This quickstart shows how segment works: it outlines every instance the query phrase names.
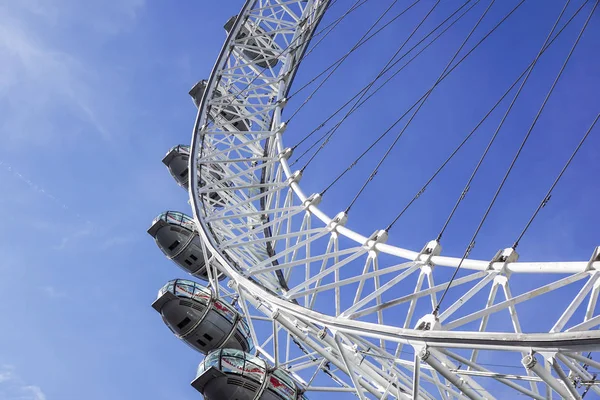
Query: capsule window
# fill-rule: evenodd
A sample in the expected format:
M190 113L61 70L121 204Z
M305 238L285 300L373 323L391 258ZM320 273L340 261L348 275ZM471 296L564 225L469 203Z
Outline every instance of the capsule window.
M184 171L179 174L180 177L184 177L188 175L188 170L187 167Z
M191 322L190 318L186 317L181 321L181 322L177 324L177 326L179 329L183 329L186 326Z
M193 265L192 264L192 262L190 262L190 261L186 259L186 260L183 261L189 266Z
M203 335L208 341L212 341L213 339L214 338L210 335L206 333Z
M189 257L194 261L197 261L198 259L195 255L191 254L190 255Z
M171 251L172 251L179 246L180 242L181 241L176 240L167 248Z
M200 346L205 347L206 345L206 343L200 339L198 339L197 342Z

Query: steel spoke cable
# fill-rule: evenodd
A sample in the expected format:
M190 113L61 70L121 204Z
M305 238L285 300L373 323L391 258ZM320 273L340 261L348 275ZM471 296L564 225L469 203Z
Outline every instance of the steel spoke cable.
M336 182L348 172L380 141L407 115L424 99L428 92L426 92L418 99L398 118L362 153L333 181ZM525 0L522 0L508 13L483 37L453 66L445 74L442 79L442 80L447 77L460 65L494 32L523 4ZM326 143L323 143L317 152L321 151ZM322 193L328 190L334 184L330 184Z
M318 37L329 28L329 31L313 45L311 47L305 54L303 57L303 59L313 52L318 45L324 40L331 30L335 29L340 22L347 16L356 10L367 2L369 0L359 0L354 3L343 15L339 17L328 25L314 34L313 33L312 40ZM327 7L330 8L336 2L334 1Z
M582 37L588 25L599 2L596 1L578 36L577 37L553 83L546 95L532 122L513 159L486 211L486 215L489 213L492 207L510 174L529 138L541 115L554 91L555 88L563 74L565 69ZM567 164L559 176L560 177L568 165ZM577 148L577 150L581 147L582 141ZM574 155L573 155L568 163L573 159ZM557 184L555 182L552 187L552 188Z
M325 69L315 76L309 81L293 92L292 94L288 95L288 100L292 98L302 91L308 87L322 76L326 74L330 69L335 67L346 55L346 53L328 66ZM404 13L404 11L402 11L369 36L365 38L362 42L356 44L356 48L352 52L357 50L377 35L386 28L388 27ZM410 6L412 7L421 0L418 0Z
M230 93L234 97L224 107L232 105L236 99L270 68L271 67L264 67L253 79L235 93ZM318 32L319 35L330 26L333 25L333 27L327 31L321 41L335 29L339 23L358 7L351 7L351 8L325 28ZM277 54L276 58L278 58L292 47L295 41L297 40L302 36L298 36ZM304 40L299 46L308 43L315 35L305 38ZM327 3L326 10L338 1L334 0L331 2ZM204 149L204 135L202 138L202 144L200 154L201 157ZM307 56L304 53L297 63L299 63ZM364 0L360 5L365 4L363 3L368 0ZM355 5L361 0L356 0ZM210 105L208 110L210 113ZM198 166L201 168L202 165ZM312 23L319 22L317 21Z
M263 76L266 71L272 68L268 66L265 67L259 72L243 87L236 92L232 93L227 97L233 96L229 102L221 107L226 107L232 105L239 96L245 91L259 78ZM299 47L311 41L314 35L308 36L302 42L295 44L296 41L302 37L299 35L280 51L275 57L277 59L294 47ZM320 39L319 43L324 39L338 26L341 21L357 8L352 8L321 31L318 33L320 34L331 25L334 25L329 31L325 32L324 37ZM299 65L307 55L306 53L301 56L297 62ZM332 1L334 2L327 3L326 10L330 8L337 0ZM355 5L361 1L362 0L356 0ZM318 21L314 21L311 23L318 23ZM363 5L366 0L363 0Z
M232 105L239 96L245 91L259 78L268 70L272 69L269 66L265 67L244 86L235 93L231 93L233 97L229 102L222 107L225 107ZM278 58L294 46L295 42L303 35L298 35L283 49L275 56ZM330 34L333 30L350 12L347 12L334 22L335 24L332 29L325 33L325 37ZM203 156L205 148L205 135L201 135L201 144L199 157ZM312 40L312 34L302 39L304 40L296 46L299 47L306 44ZM324 12L332 6L337 0L334 0L326 4ZM201 202L205 215L207 212L206 206L205 202ZM198 173L201 174L202 166L202 162L198 166ZM211 105L207 105L207 113L210 115ZM305 53L300 58L298 62L299 63L304 59ZM318 24L319 19L311 22L313 24ZM209 228L214 236L214 231L209 224ZM232 53L230 51L228 57L230 57ZM220 82L221 78L220 76L217 81ZM355 1L359 2L360 0ZM204 95L206 95L205 91Z
M519 243L542 208L546 206L551 197L552 192L575 157L586 140L593 129L597 122L600 117L600 112L596 117L593 122L584 135L573 152L554 181L538 206L530 218L514 243L512 247L514 249L518 248Z
M405 125L401 130L371 173L353 199L345 211L349 212L352 207L378 172L380 167L385 161L397 143L428 99L430 95L442 80L445 73L446 73L483 20L495 2L495 0L491 0L488 6L484 11L465 39L463 41L432 86L427 92L425 96L413 113Z
M336 61L336 65L327 75L307 97L301 104L292 114L287 120L288 125L293 119L334 74L343 64L354 51L359 47L361 43L388 13L399 0L394 0L372 25L354 45L349 51L345 53L339 61ZM413 7L421 0L416 0L397 15L397 18L409 11ZM293 96L289 96L288 100L292 97Z
M458 18L453 21L403 65L389 77L362 101L359 105L360 107L386 85L406 67L428 48L461 19L465 15L478 4L482 0L476 0L473 4L462 13ZM369 84L367 84L352 97L348 100L307 135L304 136L293 148L297 148L328 123L334 117L349 105L354 100L363 93ZM387 68L386 73L390 70L422 43L438 29L442 26L468 4L472 0L468 0L448 17L432 30L410 49L391 65ZM333 127L319 138L289 165L294 164L309 152L330 133ZM341 122L339 120L335 126ZM357 110L353 110L350 114Z
M522 78L529 68L528 66L504 93L499 99L478 123L469 133L440 166L406 205L395 217L385 230L389 231L414 202L422 195L432 182L474 134L478 129L496 109Z
M448 290L466 258L473 247L477 236L495 203L496 200L511 172L536 124L564 71L566 67L593 15L595 10L598 5L598 1L596 1L589 15L579 33L552 85L544 99L517 151L510 165L485 212L470 241L465 252L453 274L436 307L433 313L436 316L441 304L447 294ZM552 30L553 32L570 1L568 0Z
M466 183L463 189L439 233L436 240L440 241L445 231L456 212L459 206L466 196L472 182L479 171L482 165L504 124L526 84L538 61L544 49L551 38L561 18L570 2L570 0L567 0L559 16L555 22L549 34L546 38L544 43L533 61L531 67L527 72L517 91L513 97L508 107L494 132L491 137L478 162Z
M420 24L416 26L408 37L400 46L394 54L380 71L376 77L362 89L358 92L361 94L345 115L333 128L328 131L329 132L325 141L323 147L329 142L332 137L347 118L359 107L365 103L361 103L365 96L376 82L395 65L408 54L412 51L412 49L407 52L398 59L394 61L398 55L433 11L440 2L437 2L423 19ZM302 172L306 167L317 154L317 152L310 158L302 169ZM376 93L386 82L371 94L369 96L365 101ZM408 63L406 63L401 69L396 72L397 75ZM392 76L387 81L391 80ZM414 46L418 46L418 42L417 44Z
M298 65L337 27L342 20L359 7L364 4L368 0L364 0L359 3L360 0L356 0L353 6L340 17L316 34L319 35L331 26L331 27L323 36L312 48L308 53L305 52L297 62ZM238 97L245 90L269 68L267 66L242 89L233 97L229 103L230 106ZM281 271L275 271L280 284L285 289L287 289L287 283ZM290 48L296 39L300 37L299 36L291 42L277 57L278 57ZM304 41L303 45L314 38L314 35L313 35L308 37ZM326 8L327 10L338 0L334 0L328 4ZM204 148L204 135L202 138L202 143L201 156ZM204 212L206 213L206 205L203 203ZM266 244L268 248L270 243Z
M355 107L376 81L378 79L382 76L385 70L393 61L397 55L413 36L427 19L439 4L441 0L438 0L427 13L406 39L400 46L395 53L373 81L368 86L361 97L356 101L353 107ZM314 158L318 155L319 150L312 155L301 170L302 172L309 165ZM330 134L329 138L334 134L337 129L341 124L338 124L335 128ZM327 139L322 145L320 150L325 146L328 141Z
M480 121L454 150L449 156L426 182L415 195L396 216L385 230L388 231L392 228L399 219L409 208L425 191L432 182L473 135L479 128L495 110L520 81L531 67L534 63L530 63L522 72L519 76L504 93ZM556 34L543 50L544 53L555 41L560 35L579 13L583 8L587 2L586 0Z

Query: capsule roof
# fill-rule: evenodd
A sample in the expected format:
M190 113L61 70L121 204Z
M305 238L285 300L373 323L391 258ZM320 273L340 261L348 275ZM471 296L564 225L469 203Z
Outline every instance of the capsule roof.
M221 396L235 392L239 399L252 399L256 398L272 400L300 400L305 398L292 378L282 369L271 370L265 361L253 355L232 349L222 349L210 352L199 366L197 372L197 378L192 382L192 386L205 395L206 400L215 400ZM232 375L239 378L235 380L222 379Z
M179 145L173 146L166 154L162 161L166 166L168 166L170 161L175 157L179 155L188 155L189 157L190 151L190 146L181 144Z
M191 96L194 103L197 108L199 107L203 95L205 90L206 90L207 82L206 80L200 80L190 89L189 94Z
M175 211L166 211L157 216L152 222L152 226L148 229L148 233L155 238L159 229L167 225L174 225L179 226L186 229L190 231L195 231L196 229L195 221L189 216L183 213Z
M207 305L212 297L212 293L210 289L193 281L184 279L175 279L168 282L159 290L157 298L153 306L159 312L165 302L159 302L157 301L163 298L165 293L170 293L176 296L176 297L192 299L201 303Z
M189 181L189 173L188 164L190 152L190 147L185 145L179 145L172 147L162 160L163 164L167 167L174 180L183 188L187 189Z

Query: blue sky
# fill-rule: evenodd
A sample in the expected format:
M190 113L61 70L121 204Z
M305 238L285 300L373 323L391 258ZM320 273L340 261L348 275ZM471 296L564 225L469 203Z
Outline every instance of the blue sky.
M188 142L196 111L186 92L197 80L207 78L224 39L223 23L241 7L241 1L200 2L188 0L175 3L137 1L20 0L0 3L0 217L5 222L0 232L0 286L4 300L0 306L3 322L0 332L0 399L39 400L103 399L194 399L200 397L189 385L200 356L172 337L150 305L159 287L169 279L185 276L161 255L146 231L154 215L169 208L189 212L186 193L178 188L160 161L170 146ZM437 90L394 151L394 156L353 209L349 226L365 234L384 227L485 111L535 54L563 3L528 1L497 35ZM500 248L509 246L599 110L600 60L600 16L596 14L530 140L477 243L473 256L488 259ZM559 185L553 197L519 247L522 260L587 260L599 242L600 215L597 211L600 135L596 129ZM382 94L348 122L306 172L303 182L308 193L322 190L361 150L365 140L378 134L435 79L483 8L481 3L465 20L389 85ZM590 8L588 6L542 61L498 144L442 242L449 255L461 253ZM358 51L292 123L285 139L292 145L373 76L394 50L399 37L405 37L430 1L382 33L380 39ZM416 250L435 237L500 115L494 118L392 231L390 242ZM297 78L300 84L346 51L390 1L370 3L336 30L307 60ZM385 145L331 190L322 207L333 215L345 207L382 152ZM516 1L501 2L479 32L487 31ZM342 13L339 3L325 21ZM460 4L453 0L442 5L446 11ZM303 99L301 94L289 104L292 109Z

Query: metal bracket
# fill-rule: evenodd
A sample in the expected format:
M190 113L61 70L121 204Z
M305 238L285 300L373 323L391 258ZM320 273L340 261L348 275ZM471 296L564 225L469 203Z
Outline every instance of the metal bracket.
M278 105L283 108L287 104L288 100L287 96L286 98L283 98L278 101ZM277 133L282 133L284 132L280 130L279 129ZM282 122L282 125L286 126L286 123L284 122ZM284 128L285 131L285 126Z
M347 222L348 216L345 212L340 212L334 217L328 225L327 229L332 232L337 232L337 228L340 226L345 226L346 222Z
M278 156L278 158L280 162L285 159L285 160L289 159L292 155L293 153L293 149L288 147L289 148L285 148Z
M537 363L537 359L535 357L533 353L527 355L522 359L522 363L525 368L529 370L530 369L534 367Z
M415 259L415 261L419 261L423 262L427 265L433 265L431 262L431 258L434 256L440 256L442 248L440 244L437 240L432 240L427 243L420 252Z
M306 211L311 206L316 206L321 202L322 198L320 194L316 193L310 196L303 202L303 206Z
M430 352L428 351L427 347L423 347L418 353L418 356L422 361L426 361L429 357L430 356Z
M299 169L298 171L295 171L286 181L286 185L289 186L293 183L295 183L299 182L302 177L302 173Z
M431 330L438 330L441 326L438 319L436 315L432 314L427 314L419 319L416 324L415 329L416 330L426 331Z
M320 340L322 340L326 337L327 333L327 328L324 328L318 332L318 335L317 335Z
M502 250L499 250L491 260L488 266L488 271L498 271L502 273L506 274L505 268L506 264L518 261L519 256L517 252L512 248L506 248ZM502 267L498 268L493 266L496 263L502 263Z
M383 230L378 230L371 235L364 244L365 248L366 246L369 251L376 251L375 246L379 243L384 243L387 241L388 235L387 231Z

